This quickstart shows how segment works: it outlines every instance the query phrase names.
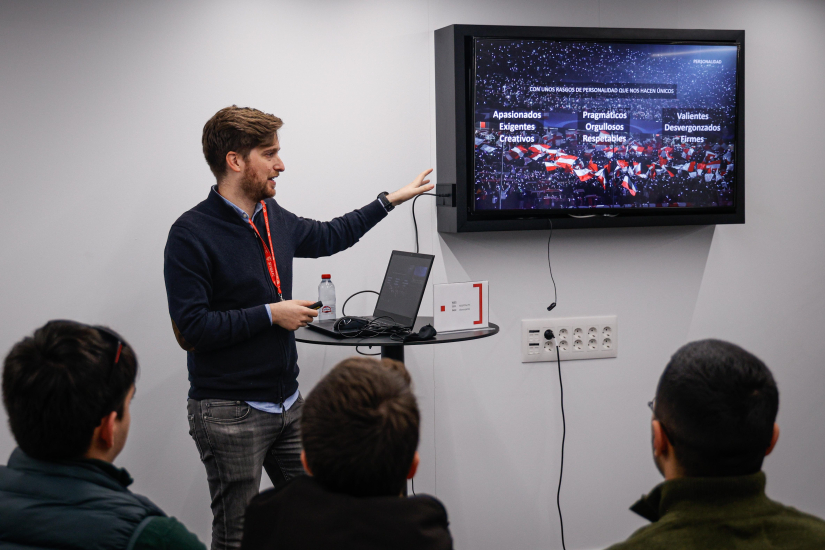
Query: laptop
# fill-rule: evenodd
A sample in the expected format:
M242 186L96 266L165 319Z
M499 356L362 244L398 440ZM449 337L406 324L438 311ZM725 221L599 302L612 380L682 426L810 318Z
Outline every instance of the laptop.
M412 329L415 323L434 259L433 255L422 254L393 250L375 308L372 316L361 317L361 319L395 327ZM345 336L333 328L338 319L318 320L306 325L311 329L338 338Z

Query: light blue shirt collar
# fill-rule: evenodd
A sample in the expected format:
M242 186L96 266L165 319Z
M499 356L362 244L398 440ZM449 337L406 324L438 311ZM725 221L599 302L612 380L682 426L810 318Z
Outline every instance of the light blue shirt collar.
M240 217L246 222L249 218L248 214L242 209L224 197L218 192L217 185L213 185L212 189L226 204L233 208ZM252 216L253 222L258 213L263 210L263 205L259 201L256 206Z

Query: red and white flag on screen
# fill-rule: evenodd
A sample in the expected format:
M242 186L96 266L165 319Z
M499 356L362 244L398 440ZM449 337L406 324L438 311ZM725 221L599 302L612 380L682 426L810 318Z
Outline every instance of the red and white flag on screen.
M606 189L606 185L604 173L607 166L604 167L606 168L603 168L595 172L594 175L603 186L603 189Z
M547 154L550 149L548 145L542 144L536 144L528 148L531 153L530 158L535 160Z
M516 146L505 154L508 160L515 160L522 157L529 152L526 147L520 146Z
M587 169L574 169L573 171L579 179L583 182L593 178L591 170Z
M559 167L553 162L545 162L546 170L549 171L554 171Z
M574 155L561 155L556 159L556 164L562 164L572 166L578 159L578 157Z
M629 176L625 175L622 181L622 187L626 188L630 193L633 196L635 196L637 192L637 188L635 186L631 180L630 182Z

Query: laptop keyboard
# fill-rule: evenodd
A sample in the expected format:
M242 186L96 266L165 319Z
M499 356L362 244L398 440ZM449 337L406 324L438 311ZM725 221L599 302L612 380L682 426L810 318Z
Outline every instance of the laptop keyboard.
M387 328L391 327L400 326L395 322L391 319L383 318L373 318L370 322L374 325L378 325L382 327L387 327Z

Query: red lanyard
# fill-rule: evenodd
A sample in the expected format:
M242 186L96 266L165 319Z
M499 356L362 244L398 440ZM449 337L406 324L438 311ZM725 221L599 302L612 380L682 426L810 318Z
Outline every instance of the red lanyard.
M269 223L268 218L267 208L264 201L262 199L261 203L263 206L263 213L269 244L269 248L268 249L260 233L254 224L251 219L248 220L253 229L258 236L264 250L265 257L270 276L274 285L277 289L278 295L280 300L283 301L283 297L281 291L281 286L273 249Z

